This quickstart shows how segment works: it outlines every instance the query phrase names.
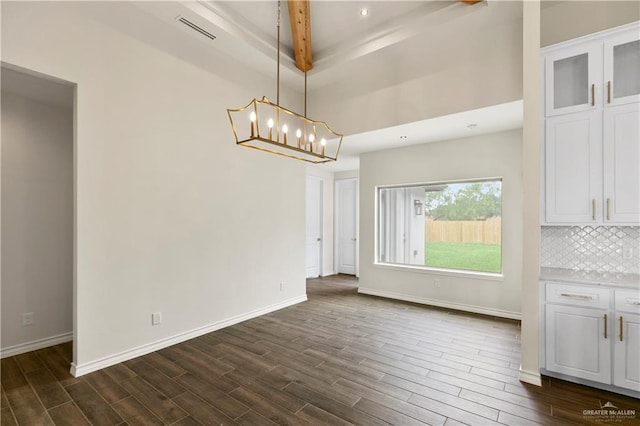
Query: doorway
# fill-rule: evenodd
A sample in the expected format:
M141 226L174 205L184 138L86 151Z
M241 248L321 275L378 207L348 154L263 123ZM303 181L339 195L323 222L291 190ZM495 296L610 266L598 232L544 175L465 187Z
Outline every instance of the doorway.
M314 176L307 176L306 179L306 272L306 278L316 278L321 275L322 255L322 234L323 230L322 223L322 216L323 202L322 198L323 188L323 182L321 178Z
M74 337L74 217L75 205L74 186L75 178L74 155L74 108L75 84L3 63L1 87L2 91L2 138L0 172L1 178L2 220L0 233L2 258L1 263L2 284L1 297L2 319L0 356L3 358L71 341Z
M335 252L337 273L353 275L359 276L358 264L358 180L355 178L336 180L336 204L335 208L336 214L336 237Z

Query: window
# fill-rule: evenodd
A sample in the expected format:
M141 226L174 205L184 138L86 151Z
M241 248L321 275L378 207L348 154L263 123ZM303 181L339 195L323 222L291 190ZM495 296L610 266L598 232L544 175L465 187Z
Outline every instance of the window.
M502 273L501 243L502 179L487 179L484 180L411 185L377 188L378 214L377 263L407 265L450 270L474 271L488 273Z

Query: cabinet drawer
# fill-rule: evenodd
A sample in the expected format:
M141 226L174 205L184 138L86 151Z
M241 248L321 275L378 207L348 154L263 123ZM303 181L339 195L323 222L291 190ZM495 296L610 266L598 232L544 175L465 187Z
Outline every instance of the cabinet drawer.
M577 306L598 308L605 309L609 309L610 305L610 289L593 286L578 286L555 283L546 283L546 301L552 303L557 303Z
M615 310L622 312L627 312L640 314L640 291L628 290L615 290Z

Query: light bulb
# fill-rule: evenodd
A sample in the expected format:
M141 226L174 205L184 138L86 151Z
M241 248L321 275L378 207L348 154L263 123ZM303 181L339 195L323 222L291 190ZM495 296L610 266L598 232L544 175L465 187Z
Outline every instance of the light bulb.
M310 134L309 137L309 142L313 143L315 140L315 136L314 134Z
M301 130L299 129L297 129L296 133L296 137L300 138L302 134Z
M274 124L273 118L272 120L271 118L267 121L267 125L269 129L273 128Z
M322 138L320 142L322 146L326 146L326 139L324 138Z
M250 120L251 122L255 122L256 120L256 115L255 111L252 111L250 114Z
M285 135L288 131L288 127L286 124L282 126L282 131Z

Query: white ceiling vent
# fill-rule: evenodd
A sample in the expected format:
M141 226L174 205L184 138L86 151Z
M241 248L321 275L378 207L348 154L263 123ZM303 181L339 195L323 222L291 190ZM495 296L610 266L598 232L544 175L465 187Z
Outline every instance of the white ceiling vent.
M196 24L186 18L182 16L178 16L177 15L176 20L182 23L197 32L212 40L216 40L216 36L212 34Z

